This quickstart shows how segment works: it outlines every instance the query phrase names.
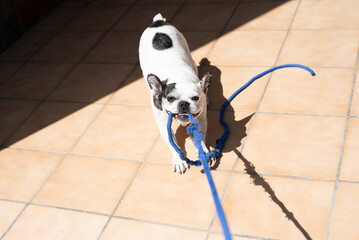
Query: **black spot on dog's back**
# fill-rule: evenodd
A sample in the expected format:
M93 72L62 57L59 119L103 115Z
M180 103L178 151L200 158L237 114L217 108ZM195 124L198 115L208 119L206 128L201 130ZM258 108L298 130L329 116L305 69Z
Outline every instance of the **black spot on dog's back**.
M164 33L156 33L153 39L152 44L155 49L160 50L164 50L172 47L173 45L172 39L166 34Z
M170 25L168 23L162 20L158 20L154 22L153 22L151 26L150 25L151 28L160 27L166 25Z

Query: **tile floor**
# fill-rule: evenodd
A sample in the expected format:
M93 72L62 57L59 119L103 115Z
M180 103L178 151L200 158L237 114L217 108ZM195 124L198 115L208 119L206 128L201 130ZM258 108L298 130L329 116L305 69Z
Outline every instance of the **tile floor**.
M183 175L172 173L170 152L160 137L151 111L149 92L139 70L137 48L140 34L156 13L160 12L181 30L187 38L196 63L207 57L210 63L200 68L200 75L212 70L214 77L210 91L209 128L206 144L213 147L223 128L218 123L220 106L228 96L252 77L270 67L287 63L299 63L312 67L318 75L314 78L301 69L284 69L264 77L256 82L231 103L225 117L232 130L220 162L212 172L234 239L359 239L359 78L358 69L359 27L359 2L355 0L241 0L65 0L0 56L0 239L222 239L221 230L216 217L211 195L204 175L199 168L192 168ZM179 142L191 158L195 157L193 146L181 127L174 126Z

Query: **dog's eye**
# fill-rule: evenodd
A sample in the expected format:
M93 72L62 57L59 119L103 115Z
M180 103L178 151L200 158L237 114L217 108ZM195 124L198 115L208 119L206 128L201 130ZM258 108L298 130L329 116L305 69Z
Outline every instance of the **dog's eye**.
M193 101L198 101L199 99L199 97L197 96L195 96L193 97L192 98Z
M168 96L167 99L168 102L174 102L175 101L175 97L171 96Z

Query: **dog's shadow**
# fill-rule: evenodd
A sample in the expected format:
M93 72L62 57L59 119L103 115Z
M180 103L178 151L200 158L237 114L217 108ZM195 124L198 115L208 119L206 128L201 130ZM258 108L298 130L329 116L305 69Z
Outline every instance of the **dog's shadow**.
M202 59L198 68L199 72L199 78L201 79L206 72L211 72L213 75L207 95L209 104L207 113L208 127L206 138L206 143L210 150L215 149L216 141L223 134L224 128L219 124L220 111L219 111L222 104L227 100L223 93L223 88L221 80L221 70L215 66L211 65L207 58ZM246 125L254 115L252 114L240 120L236 120L234 110L232 106L228 105L226 109L225 118L226 123L230 126L231 129L235 129L235 137L230 136L222 152L230 152L237 148L241 145L241 141L246 137ZM178 146L179 146L187 156L188 153L186 149L186 141L190 139L186 132L186 126L180 126L176 129L175 134ZM221 162L221 156L212 162L211 169L214 170L218 168ZM195 154L189 154L193 156ZM197 160L196 158L191 160Z

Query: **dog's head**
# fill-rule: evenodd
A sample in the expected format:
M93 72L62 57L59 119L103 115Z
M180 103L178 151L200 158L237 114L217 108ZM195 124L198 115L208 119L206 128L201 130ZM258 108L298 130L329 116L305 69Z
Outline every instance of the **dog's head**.
M185 124L189 122L188 114L191 113L195 117L201 114L205 108L207 103L207 98L206 96L211 78L212 74L207 72L200 81L196 82L185 82L179 81L168 83L167 79L162 81L154 74L149 74L147 77L147 81L152 93L154 106L158 109L168 114L172 113L175 119L182 124Z

